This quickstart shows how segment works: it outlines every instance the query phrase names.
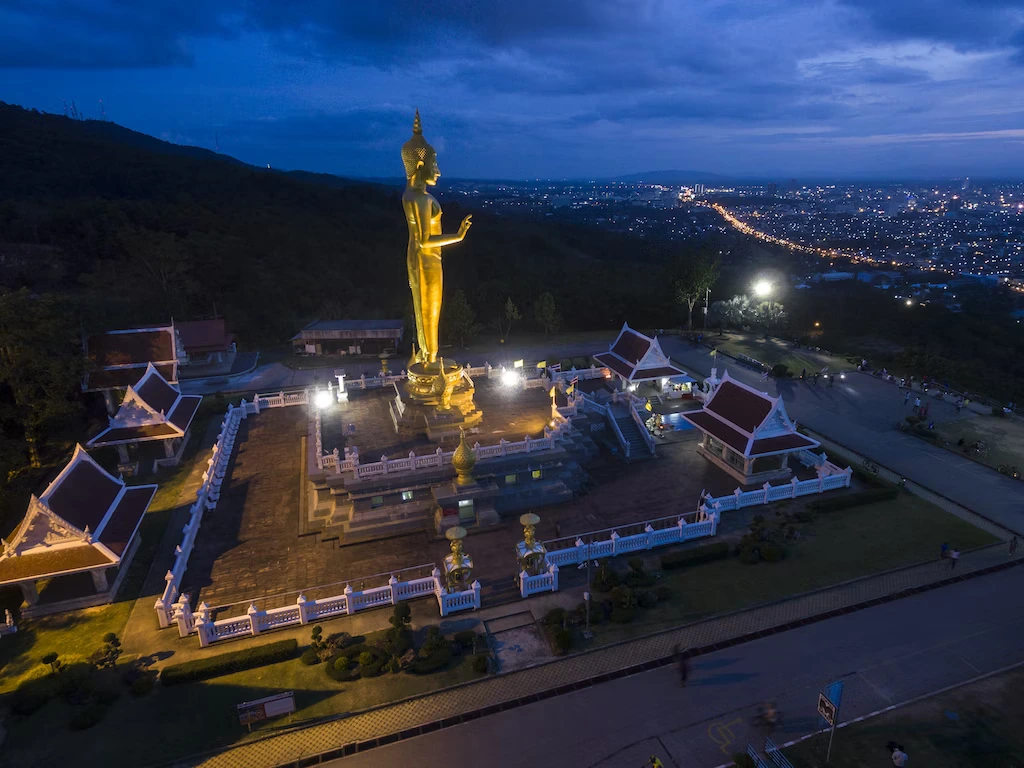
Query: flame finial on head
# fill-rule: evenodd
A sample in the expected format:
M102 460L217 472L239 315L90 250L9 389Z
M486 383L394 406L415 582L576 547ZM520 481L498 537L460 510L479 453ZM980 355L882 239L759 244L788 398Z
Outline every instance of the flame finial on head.
M401 152L407 180L412 177L420 163L426 164L429 158L436 157L436 152L423 137L421 119L417 108L415 115L412 136L403 146Z
M413 133L415 134L422 135L422 129L421 120L418 108L415 110L415 114L413 126Z

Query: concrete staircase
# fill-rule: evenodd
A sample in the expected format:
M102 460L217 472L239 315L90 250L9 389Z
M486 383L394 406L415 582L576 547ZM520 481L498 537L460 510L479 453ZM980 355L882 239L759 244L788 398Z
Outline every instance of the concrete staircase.
M621 432L624 439L630 444L629 461L635 461L653 457L653 454L649 449L637 425L630 414L615 419L615 422Z

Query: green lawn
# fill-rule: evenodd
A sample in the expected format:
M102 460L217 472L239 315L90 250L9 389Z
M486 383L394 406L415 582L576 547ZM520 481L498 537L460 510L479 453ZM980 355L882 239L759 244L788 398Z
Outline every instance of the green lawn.
M1024 720L1024 703L1019 695L1024 679L1024 670L1020 669L983 680L836 731L829 765L833 768L855 768L890 765L884 746L890 739L902 744L908 756L908 765L932 768L1008 768L1024 765L1024 733L1019 726ZM797 768L824 768L827 734L809 739L786 750L785 754Z
M75 707L58 697L30 716L18 719L16 727L10 727L4 745L4 766L16 767L45 765L106 766L170 761L198 752L234 744L292 723L332 715L344 714L456 684L480 677L472 668L472 655L455 658L449 668L434 674L420 676L406 673L386 674L373 679L338 683L327 678L323 665L306 666L296 659L192 684L186 684L165 688L159 685L143 698L135 698L123 685L121 697L108 709L101 723L83 732L71 732L66 724ZM296 691L296 714L254 726L252 736L238 723L236 704L285 691Z
M804 368L810 373L821 370L826 364L831 372L836 372L854 367L844 358L811 351L805 348L797 349L792 343L774 339L765 340L761 335L728 333L723 338L713 334L707 334L704 340L726 353L734 356L744 354L770 366L781 364L787 365L792 376L798 376Z
M841 511L818 514L814 521L797 525L803 535L799 541L786 544L787 559L776 563L742 564L737 557L664 572L658 583L670 587L673 599L648 610L639 609L633 622L622 625L605 622L595 628L595 642L604 644L665 629L717 614L742 609L876 573L937 558L942 542L964 551L994 543L999 539L916 497L905 494L896 499ZM765 514L769 515L782 506L775 505ZM651 559L652 567L658 567L656 558Z
M956 445L962 437L967 445L971 445L980 440L986 444L988 452L973 457L995 468L1001 465L1015 466L1020 470L1024 470L1024 424L1014 418L978 415L936 424L935 429L939 436L950 444L950 449L956 451L963 450Z

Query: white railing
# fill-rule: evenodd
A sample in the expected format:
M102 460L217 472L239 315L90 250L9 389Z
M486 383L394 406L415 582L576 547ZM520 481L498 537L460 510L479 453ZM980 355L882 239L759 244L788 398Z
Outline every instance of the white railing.
M191 506L188 522L184 528L181 542L176 546L173 565L165 575L166 588L154 604L161 629L166 628L176 621L183 636L193 630L188 617L179 618L183 604L188 607L188 596L180 593L181 581L187 568L188 561L205 511L214 509L218 502L240 423L250 412L253 404L249 404L243 399L238 407L229 405L208 461L208 469L204 472L202 484L196 493L197 499Z
M392 573L386 585L354 591L349 583L341 594L317 599L308 599L301 593L293 604L263 610L257 607L255 601L251 602L244 616L235 616L218 620L214 618L215 611L203 602L193 615L186 596L176 606L176 617L184 636L194 632L199 636L200 646L205 647L223 640L256 635L277 629L353 614L359 611L396 604L400 601L432 596L436 597L441 615L480 607L480 585L477 580L465 591L449 592L442 584L440 571L434 566L429 576L400 581Z
M559 569L557 565L549 562L547 570L540 574L533 576L527 574L526 571L521 571L519 575L520 591L521 597L525 598L531 595L543 592L554 592L558 591L558 573Z
M567 384L577 377L580 380L588 380L596 378L611 378L611 371L607 367L592 365L590 367L581 369L571 368L570 370L557 372L552 376L552 381L562 384Z
M256 394L252 403L247 411L259 414L262 409L269 408L284 407L296 405L305 405L309 403L309 390L303 388L302 390L284 391L280 391L276 393L270 393Z
M787 483L774 486L767 482L759 489L745 492L738 488L731 494L719 497L706 497L704 502L707 507L718 512L771 503L777 501L826 492L832 490L849 487L852 475L852 468L841 469L829 461L822 455L817 478L801 481L794 477ZM800 455L801 462L804 457Z
M347 380L344 383L346 389L364 389L376 388L393 385L396 382L403 381L408 377L404 370L400 373L385 376L367 377L363 373L359 378Z
M584 410L599 413L604 417L606 424L610 424L618 442L623 448L626 457L629 458L630 452L630 444L625 439L619 427L609 406L599 403L589 397L583 396L581 399L581 404Z
M702 509L694 513L667 517L640 524L644 527L640 533L621 536L616 528L580 534L573 540L562 539L543 543L547 549L547 561L556 566L581 565L587 561L682 543L693 539L716 535L719 514ZM570 546L559 547L559 545L572 542Z

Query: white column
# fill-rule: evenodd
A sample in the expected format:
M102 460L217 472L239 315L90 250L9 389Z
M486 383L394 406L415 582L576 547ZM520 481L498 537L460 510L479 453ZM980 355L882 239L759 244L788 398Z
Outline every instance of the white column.
M29 605L32 606L37 604L39 596L37 586L35 581L23 582L19 583L25 602Z
M116 446L119 460L122 464L128 464L130 460L128 455L127 446L124 444L120 444Z
M180 438L173 438L168 440L163 441L164 443L165 454L167 458L171 458L175 455L174 444Z
M103 593L109 591L109 586L106 571L106 569L98 569L90 572L96 593Z
M250 630L252 635L258 635L260 631L259 624L260 612L253 603L251 603L247 610L247 614L250 624Z

